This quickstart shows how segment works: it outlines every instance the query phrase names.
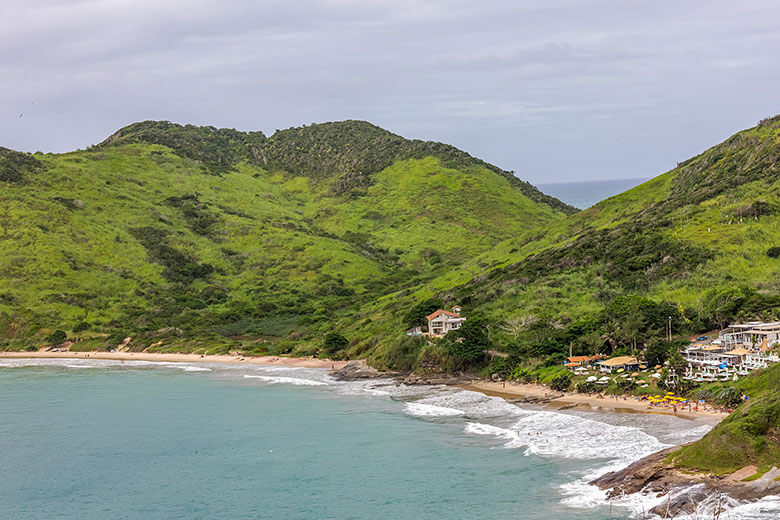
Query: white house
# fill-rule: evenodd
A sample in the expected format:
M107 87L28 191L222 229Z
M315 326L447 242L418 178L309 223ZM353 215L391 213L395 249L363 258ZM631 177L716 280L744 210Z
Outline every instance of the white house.
M780 322L771 322L767 323L757 322L749 322L744 324L732 324L726 329L720 332L720 339L723 345L727 347L735 347L739 345L743 345L749 348L759 348L765 350L775 344L780 342Z
M460 316L459 312L452 312L440 309L426 317L428 324L428 335L434 337L442 337L452 330L456 330L460 328L462 323L467 319Z

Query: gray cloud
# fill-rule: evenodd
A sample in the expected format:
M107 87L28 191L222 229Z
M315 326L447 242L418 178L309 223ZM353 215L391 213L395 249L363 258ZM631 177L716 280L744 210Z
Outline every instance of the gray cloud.
M780 79L780 34L776 29L780 8L775 1L622 2L601 0L529 2L510 1L376 0L249 1L119 0L10 0L0 6L0 145L24 150L65 151L96 143L119 127L141 119L160 119L266 131L326 120L366 119L405 136L446 141L535 182L652 176L762 118L780 112L776 86Z

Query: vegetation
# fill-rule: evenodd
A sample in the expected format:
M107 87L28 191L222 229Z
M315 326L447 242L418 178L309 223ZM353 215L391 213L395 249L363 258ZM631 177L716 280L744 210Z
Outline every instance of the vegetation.
M328 331L342 330L351 341L339 346L339 356L363 356L387 348L400 350L383 359L417 361L418 345L405 355L401 340L405 328L396 317L408 314L414 288L484 252L501 241L560 218L571 208L539 193L511 175L444 144L409 141L366 123L350 121L286 130L268 138L258 133L151 122L132 124L90 150L61 154L26 154L0 149L0 320L3 348L15 349L44 344L47 334L56 329L65 330L77 348L107 348L131 336L141 349L162 343L164 348L205 352L215 348L254 352L312 354L318 352ZM400 307L390 315L374 315L370 304L396 300ZM347 187L349 177L360 174L370 181ZM441 304L435 298L423 311ZM163 331L181 330L175 338Z
M755 376L743 379L726 388L720 390L721 395L716 398L731 406L742 401L741 395L746 394L751 397L741 405L702 439L683 448L671 456L670 460L679 466L689 470L709 472L720 474L730 473L748 465L773 467L780 458L780 365L774 365Z

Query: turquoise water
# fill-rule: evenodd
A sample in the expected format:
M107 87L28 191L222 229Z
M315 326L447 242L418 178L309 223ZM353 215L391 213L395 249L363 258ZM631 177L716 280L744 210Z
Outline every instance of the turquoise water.
M614 179L612 180L570 182L538 184L537 186L541 191L577 208L586 209L605 199L623 192L644 182L649 179Z
M616 414L567 414L519 407L480 394L441 387L401 387L390 382L338 383L319 370L174 364L0 360L0 472L0 519L128 519L167 518L392 519L541 518L604 519L608 510L602 496L584 484L587 474L613 463L620 441L645 453L671 440L701 435L709 426L673 418ZM567 452L589 451L573 458Z

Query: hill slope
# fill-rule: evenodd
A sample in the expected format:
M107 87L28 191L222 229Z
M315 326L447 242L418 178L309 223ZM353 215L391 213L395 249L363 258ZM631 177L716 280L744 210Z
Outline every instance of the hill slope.
M212 347L287 350L330 329L336 316L357 320L362 304L405 287L419 285L441 271L453 269L505 239L558 219L574 210L499 169L445 144L407 140L365 122L345 121L276 132L275 136L157 122L137 123L122 129L94 148L70 153L29 155L0 149L0 330L8 347L22 346L34 336L41 340L54 329L64 329L72 338L97 338L76 347L89 348L107 343L101 334L112 334L112 342L143 330L149 333L131 346L143 349L159 339L152 331L181 329L180 340L166 339L167 347L193 349L200 337Z
M668 172L626 192L536 230L506 240L455 269L441 272L436 278L410 290L378 301L366 312L376 321L382 316L397 316L395 330L404 331L404 310L430 297L462 305L467 315L481 315L486 321L492 347L515 355L513 363L556 363L568 352L570 343L578 355L647 343L664 337L670 316L674 335L703 332L735 318L770 319L780 315L780 117L774 117L739 133ZM376 359L394 366L401 357L406 365L429 364L427 348L409 344ZM378 325L366 332L357 326L352 333L374 338L382 334ZM402 332L393 341L403 345Z

